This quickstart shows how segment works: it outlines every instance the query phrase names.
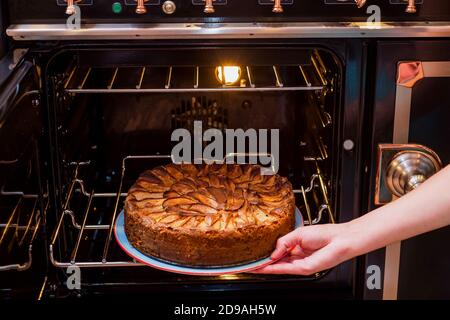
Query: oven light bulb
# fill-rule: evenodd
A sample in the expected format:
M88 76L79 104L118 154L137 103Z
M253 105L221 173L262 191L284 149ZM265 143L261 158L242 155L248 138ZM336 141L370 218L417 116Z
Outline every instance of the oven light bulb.
M222 84L227 86L232 85L236 83L240 80L241 76L241 68L237 66L220 66L216 68L216 76L219 82Z

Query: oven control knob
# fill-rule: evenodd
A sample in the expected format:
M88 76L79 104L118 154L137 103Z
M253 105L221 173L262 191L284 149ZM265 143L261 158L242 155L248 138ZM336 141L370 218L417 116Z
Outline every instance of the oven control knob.
M355 0L356 4L358 8L362 8L366 3L366 0Z
M162 5L162 9L164 13L169 15L173 14L176 10L176 6L174 2L172 1L165 1Z
M204 13L209 14L214 13L215 11L213 4L213 1L215 0L205 0L205 4Z
M81 1L79 0L66 0L67 5L66 12L67 15L72 15L76 13L74 3L77 3Z
M162 4L162 9L165 14L173 14L177 8L177 7L173 1L164 1L163 6Z
M134 0L137 2L137 6L135 12L138 14L143 14L147 13L147 10L145 6L145 2L148 2L148 0Z
M283 13L283 8L281 4L281 0L274 0L274 5L272 11L274 13Z
M406 10L407 13L416 13L417 11L415 3L415 0L408 0L408 4Z

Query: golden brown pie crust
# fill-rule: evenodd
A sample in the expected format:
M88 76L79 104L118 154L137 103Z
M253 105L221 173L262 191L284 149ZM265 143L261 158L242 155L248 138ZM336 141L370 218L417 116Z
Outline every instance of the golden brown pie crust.
M184 265L197 266L224 266L245 263L269 256L276 244L278 238L293 230L295 223L295 200L290 182L285 178L278 175L261 175L259 165L194 165L186 164L180 165L170 164L144 172L130 189L125 202L125 231L131 244L145 254Z

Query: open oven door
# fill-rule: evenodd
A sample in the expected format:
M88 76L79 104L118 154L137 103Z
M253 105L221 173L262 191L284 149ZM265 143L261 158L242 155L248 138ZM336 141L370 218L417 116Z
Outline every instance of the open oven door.
M379 41L378 46L376 73L377 77L375 93L372 140L372 154L378 156L371 159L371 190L368 201L370 210L390 202L417 187L429 177L450 163L450 148L448 142L450 135L450 60L449 41L408 41L398 42ZM448 249L448 241L450 237L450 226L387 247L365 257L366 276L364 296L369 299L450 299L450 253ZM376 278L377 270L380 276L378 283ZM425 207L423 220L427 219Z
M1 13L5 12L4 8L1 6L4 6L4 0L1 4L0 2L0 59L4 57L6 53L7 49L6 30L5 16Z
M34 299L38 296L39 287L45 276L46 259L45 254L45 246L39 238L45 218L45 212L48 204L46 188L42 173L40 153L42 147L43 127L39 73L35 66L25 58L27 50L23 49L17 49L0 60L0 143L1 147L0 158L0 299L6 299L12 296L33 294Z

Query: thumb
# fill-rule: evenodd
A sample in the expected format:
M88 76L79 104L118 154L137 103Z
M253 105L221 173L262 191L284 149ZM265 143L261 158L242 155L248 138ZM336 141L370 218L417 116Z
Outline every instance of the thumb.
M300 235L297 229L278 239L277 243L276 248L272 254L271 257L273 260L277 260L281 258L287 253L291 250L297 245L300 244Z

